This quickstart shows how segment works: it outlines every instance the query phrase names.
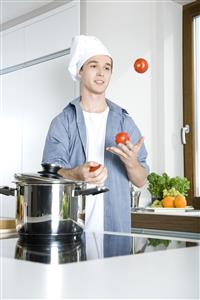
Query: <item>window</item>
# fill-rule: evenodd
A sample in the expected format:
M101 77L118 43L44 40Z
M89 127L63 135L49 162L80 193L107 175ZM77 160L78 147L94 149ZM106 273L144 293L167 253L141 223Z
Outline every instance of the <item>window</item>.
M195 125L195 162L196 160L195 169L195 179L196 177L195 184L195 190L194 192L197 197L200 197L200 15L198 15L198 16L194 18L194 110L195 114L194 115L196 127Z
M196 1L183 7L183 115L184 127L189 125L189 132L186 137L186 143L184 146L184 170L185 176L191 181L191 189L188 197L189 203L197 208L200 208L200 1Z

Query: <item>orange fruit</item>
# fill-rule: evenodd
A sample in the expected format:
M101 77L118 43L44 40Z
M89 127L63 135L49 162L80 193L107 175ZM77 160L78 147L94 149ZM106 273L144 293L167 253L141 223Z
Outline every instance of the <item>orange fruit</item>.
M174 208L174 197L170 196L167 196L163 198L162 203L163 207L168 208Z
M187 202L184 196L182 195L177 195L174 200L174 204L176 208L185 208L187 204Z

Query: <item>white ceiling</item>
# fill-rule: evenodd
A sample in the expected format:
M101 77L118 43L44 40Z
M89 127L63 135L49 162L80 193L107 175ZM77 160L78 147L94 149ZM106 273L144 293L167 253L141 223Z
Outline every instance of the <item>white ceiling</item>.
M0 0L1 15L0 16L0 24L2 24L10 21L27 14L41 7L49 4L53 2L63 2L63 4L68 1L64 0L16 0ZM192 2L196 1L194 0L171 0L173 1L183 5ZM159 1L164 1L162 0L156 0Z

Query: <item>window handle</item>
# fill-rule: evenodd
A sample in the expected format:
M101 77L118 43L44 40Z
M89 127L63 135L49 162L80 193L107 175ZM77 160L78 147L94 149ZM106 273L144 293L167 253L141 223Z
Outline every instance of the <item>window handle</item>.
M186 133L187 135L190 131L190 127L187 123L185 126L181 128L181 140L182 144L186 144Z

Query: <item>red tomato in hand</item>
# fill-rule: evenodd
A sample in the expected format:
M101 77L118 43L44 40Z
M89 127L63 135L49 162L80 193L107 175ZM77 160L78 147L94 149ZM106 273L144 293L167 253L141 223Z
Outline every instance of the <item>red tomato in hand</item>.
M89 172L93 172L97 170L101 165L100 163L99 165L95 166L90 166L89 171Z
M139 58L135 61L134 66L134 68L136 72L141 73L143 73L147 71L148 67L148 63L145 59L141 58Z
M127 143L125 142L130 140L130 138L127 132L122 132L118 133L115 137L115 141L118 145L119 143L123 144L125 144Z

